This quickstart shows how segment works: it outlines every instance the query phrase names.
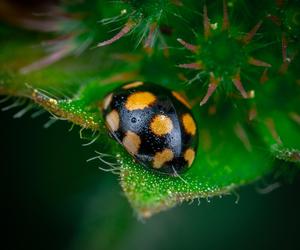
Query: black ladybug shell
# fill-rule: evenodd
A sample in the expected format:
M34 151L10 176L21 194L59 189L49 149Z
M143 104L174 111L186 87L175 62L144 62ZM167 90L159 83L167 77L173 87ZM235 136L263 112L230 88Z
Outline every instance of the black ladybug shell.
M122 144L125 148L139 163L148 168L163 173L171 175L176 175L185 171L192 165L197 150L198 134L196 124L190 109L190 106L186 99L178 93L157 85L151 83L141 82L134 82L122 86L106 96L103 102L102 108L105 121L110 133L118 142Z

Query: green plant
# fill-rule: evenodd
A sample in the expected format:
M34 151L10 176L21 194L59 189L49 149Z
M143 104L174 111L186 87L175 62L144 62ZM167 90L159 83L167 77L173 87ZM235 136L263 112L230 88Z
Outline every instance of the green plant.
M284 169L275 169L275 160L289 162L289 168L299 167L300 157L300 81L299 71L299 1L204 1L151 0L143 1L122 1L115 3L94 1L61 2L58 8L46 8L52 15L32 16L5 1L0 4L0 14L6 22L1 24L0 94L17 97L16 101L4 108L4 110L25 105L15 116L20 118L36 104L49 111L55 119L67 120L81 127L81 136L101 145L95 158L100 160L104 170L119 174L121 185L130 203L140 216L148 217L155 213L169 208L180 202L230 193L240 186L254 181L273 172L284 172ZM179 178L159 175L145 169L134 161L121 145L109 138L99 107L105 95L121 84L135 80L154 82L175 90L184 92L193 105L193 112L196 117L199 131L199 147L196 159L191 169Z

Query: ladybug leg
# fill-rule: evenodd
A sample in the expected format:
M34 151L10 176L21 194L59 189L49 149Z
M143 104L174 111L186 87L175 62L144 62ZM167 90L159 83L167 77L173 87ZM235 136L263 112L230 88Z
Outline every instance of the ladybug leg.
M186 184L188 184L188 182L179 175L173 166L172 165L173 174L170 174L174 177L177 177L178 178Z

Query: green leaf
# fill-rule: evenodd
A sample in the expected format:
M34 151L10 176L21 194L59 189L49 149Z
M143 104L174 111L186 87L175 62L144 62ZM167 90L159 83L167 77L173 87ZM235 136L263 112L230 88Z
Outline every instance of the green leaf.
M117 155L121 180L121 185L132 206L141 217L148 217L157 212L170 208L183 201L187 201L198 198L205 198L217 195L227 194L238 186L251 182L262 176L271 170L271 166L265 151L256 149L251 143L257 142L257 138L251 138L256 135L247 127L242 126L235 113L240 111L236 109L232 110L229 104L224 104L228 110L221 123L219 117L209 115L206 108L193 110L197 116L197 122L200 135L199 147L196 159L190 170L179 178L161 175L145 169L134 161L130 155L116 142L107 136L103 120L99 111L100 102L107 90L118 84L108 86L91 83L85 86L74 99L57 100L36 89L32 89L31 98L60 119L66 119L85 128L100 130L102 135L101 140L105 140L110 147L108 151L104 148L100 148L101 153L112 153ZM263 144L254 146L263 148ZM249 133L246 139L242 136Z
M258 133L256 122L249 122L246 118L252 100L235 100L231 102L225 98L218 101L216 107L207 106L201 107L195 107L193 111L196 117L199 134L199 145L194 163L190 170L178 177L162 175L146 169L135 161L122 147L108 136L99 107L104 96L122 83L135 79L151 79L151 73L157 81L174 88L176 84L168 83L166 75L170 71L175 74L168 66L165 70L159 67L161 75L153 73L157 68L153 63L143 64L144 60L136 63L113 62L110 49L95 50L89 51L78 57L71 56L49 66L24 72L23 68L38 61L46 55L41 48L36 46L42 39L35 34L25 34L20 31L19 38L8 42L1 42L0 75L0 94L19 96L29 98L47 110L57 118L67 120L84 128L94 131L100 131L101 135L97 140L104 146L99 149L100 153L110 154L116 157L121 185L129 201L139 216L147 218L156 213L170 208L181 202L218 195L228 194L237 187L254 181L268 173L272 170L272 160L270 160L270 151L265 150L265 145L269 145L278 159L284 158L288 147L296 150L299 141L297 137L293 137L298 130L285 120L282 113L274 113L271 117L279 123L278 133L285 134L288 141L285 148L274 148L273 144L281 145L269 135L269 130L264 127L262 121L268 116L260 116ZM140 74L143 65L147 65L145 69L151 68L148 74L144 71ZM161 64L165 66L169 65L166 58ZM217 113L212 112L210 108L215 108ZM109 165L113 171L117 168ZM8 28L6 35L11 35Z

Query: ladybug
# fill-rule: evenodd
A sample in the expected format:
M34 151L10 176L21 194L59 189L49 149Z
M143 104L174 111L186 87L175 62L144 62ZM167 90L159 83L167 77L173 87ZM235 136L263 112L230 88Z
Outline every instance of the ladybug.
M114 91L106 96L102 104L102 109L105 122L111 136L124 146L127 151L141 164L147 168L154 170L160 173L176 176L190 168L195 158L198 139L198 133L196 124L193 116L191 112L191 106L183 96L176 92L152 83L142 82L139 81L126 84L118 88Z

